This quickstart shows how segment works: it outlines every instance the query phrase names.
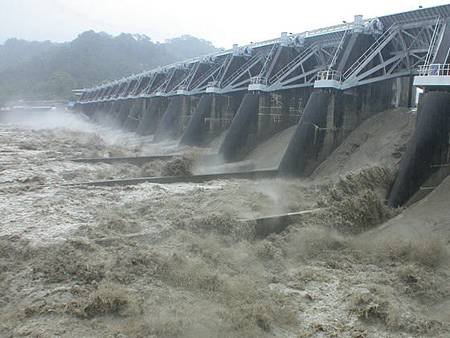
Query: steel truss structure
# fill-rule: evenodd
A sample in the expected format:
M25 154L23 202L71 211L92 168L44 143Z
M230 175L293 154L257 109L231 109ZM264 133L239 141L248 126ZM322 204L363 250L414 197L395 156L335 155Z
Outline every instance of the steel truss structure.
M379 38L343 75L341 89L347 89L353 87L397 77L412 75L416 75L419 67L431 61L439 47L439 37L443 35L448 23L448 18L442 18L438 17L423 21L415 22L394 24L387 29Z
M450 26L450 4L365 20L357 15L354 22L291 35L283 33L280 38L252 44L213 54L162 67L87 89L77 90L81 95L78 104L87 104L153 97L158 96L195 95L206 93L226 94L238 91L254 90L267 92L306 87L328 87L345 90L362 85L394 78L415 75L419 67L432 63L433 59L443 42L445 32ZM350 43L353 35L359 35L372 41L369 48L362 50L355 50L356 57L338 72L336 65L345 63L343 59L349 57L350 49L359 47Z

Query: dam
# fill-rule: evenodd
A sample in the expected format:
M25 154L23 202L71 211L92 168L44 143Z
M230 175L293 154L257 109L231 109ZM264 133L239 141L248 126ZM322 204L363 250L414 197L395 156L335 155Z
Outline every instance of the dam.
M410 148L402 160L401 168L389 198L390 205L402 205L417 191L439 166L447 164L449 123L445 113L449 102L450 5L446 5L368 19L356 15L353 22L296 34L281 33L279 38L243 46L234 45L233 49L162 67L79 91L80 97L75 108L95 119L97 114L106 114L125 129L143 135L153 135L153 142L178 138L181 145L204 146L214 137L226 131L218 152L228 162L238 161L260 144L275 134L293 126L297 126L278 167L280 175L296 175L307 176L366 118L376 113L392 108L416 106L418 97L418 126ZM420 96L415 94L420 87Z
M349 22L296 34L282 33L275 39L239 46L74 91L79 99L71 106L50 101L21 101L0 111L0 337L222 337L231 338L344 337L450 337L450 167L449 140L450 68L449 64L450 4L370 18L357 15ZM80 57L87 49L77 41L56 47L49 55L66 48ZM153 9L170 5L139 1L147 21L155 17ZM88 47L101 49L102 41L116 38L91 32ZM89 76L97 69L79 57ZM134 62L132 47L122 50ZM296 11L299 21L311 13ZM212 8L218 19L225 14ZM143 43L128 36L128 42Z

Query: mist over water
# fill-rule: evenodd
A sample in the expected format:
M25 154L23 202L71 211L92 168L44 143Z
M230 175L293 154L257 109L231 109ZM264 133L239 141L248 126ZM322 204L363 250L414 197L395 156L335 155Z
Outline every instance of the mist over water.
M103 126L71 111L55 111L4 116L0 124L0 194L7 197L0 200L0 303L0 336L40 335L61 336L70 331L74 336L175 337L217 337L226 332L226 337L273 337L316 336L319 330L324 336L359 337L359 332L368 332L368 337L390 337L399 330L411 332L411 336L421 337L424 331L431 336L449 332L444 313L437 324L430 324L430 314L417 305L426 291L426 300L445 307L448 302L440 300L448 287L437 253L445 253L445 247L431 239L428 245L379 241L372 249L373 235L368 241L337 231L343 219L350 221L357 230L379 213L378 185L377 174L353 175L333 187L324 182L320 173L315 181L302 179L218 180L201 183L153 184L147 183L132 186L92 187L67 186L62 184L146 176L159 176L169 161L153 161L140 166L127 163L77 163L67 160L74 157L107 157L148 155L182 151L187 158L193 158L192 172L231 171L275 163L272 155L285 146L285 137L276 137L240 163L227 164L219 156L202 163L203 152L217 149L213 144L209 150L178 146L176 140L153 145L150 138L123 131L112 125ZM373 157L377 143L368 133L388 142L381 145L388 161L398 145L404 143L396 131L390 138L388 128L373 128L377 123L373 120L363 128L363 136L354 135L349 144L337 151L341 162L349 163L348 170L360 168L370 154L373 163L378 164L381 160ZM252 222L245 223L240 220L288 212L312 209L324 205L332 207L329 214L311 215L292 224L288 232L255 241ZM337 173L334 161L321 169L326 173ZM351 152L346 149L353 144L361 144ZM49 321L49 312L56 321Z
M63 134L69 132L82 133L76 137L83 138L91 138L95 136L97 141L109 146L118 146L122 151L102 154L100 152L97 157L127 156L169 154L180 152L177 141L169 140L158 143L152 143L153 136L140 136L133 132L128 132L121 130L113 120L105 114L96 114L96 118L98 122L93 122L84 114L62 109L53 109L46 111L4 111L0 112L0 123L11 128L18 128L26 130L47 131L51 130L59 134Z
M64 110L60 109L53 109L46 111L5 111L0 113L0 122L6 124L11 124L22 128L43 129L64 128L76 131L84 131L88 132L96 130L95 129L94 125L88 121L87 117Z

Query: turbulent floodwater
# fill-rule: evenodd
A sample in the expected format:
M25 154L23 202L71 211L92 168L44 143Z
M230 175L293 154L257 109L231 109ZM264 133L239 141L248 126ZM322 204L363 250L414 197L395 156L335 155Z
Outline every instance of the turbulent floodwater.
M66 184L103 179L159 175L167 163L157 161L138 166L130 164L91 164L70 162L72 157L126 156L183 152L198 153L199 149L177 148L176 143L152 144L149 139L92 124L81 117L69 113L52 112L38 119L10 120L0 126L0 337L7 337L286 337L338 337L447 336L450 323L431 307L448 299L450 288L445 244L431 236L422 242L370 241L359 235L398 213L385 207L382 201L392 178L392 168L383 168L379 163L338 181L284 179L244 180L218 180L200 184L187 183L162 185L146 183L127 187L95 187L71 186ZM325 208L320 214L305 216L284 233L261 240L255 238L254 223L239 220L261 216L318 208Z

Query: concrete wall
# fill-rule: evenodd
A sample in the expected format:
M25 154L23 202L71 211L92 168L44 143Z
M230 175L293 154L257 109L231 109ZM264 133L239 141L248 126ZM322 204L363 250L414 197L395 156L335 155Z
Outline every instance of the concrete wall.
M323 144L318 144L318 152L316 160L311 165L307 172L311 172L321 162L338 146L340 145L345 138L350 133L366 119L378 113L383 111L400 107L408 107L411 103L411 96L412 80L408 77L404 77L362 86L346 92L334 92L331 98L328 109L327 122L320 132L322 134L319 140L323 140Z
M285 129L298 123L311 93L313 89L309 88L304 88L300 89L295 89L270 93L261 94L259 106L255 142L259 143L269 138L273 135Z
M327 100L326 108L323 108L320 102L316 102L310 107L308 124L302 120L296 133L308 133L307 137L302 137L298 135L291 140L291 142L302 142L301 146L290 146L286 152L283 171L285 174L302 175L308 176L322 161L326 159L333 150L340 145L345 138L368 117L385 110L401 107L408 107L411 102L411 92L412 80L408 77L361 86L344 92L333 89L321 89L317 92L329 93L327 95L315 96L315 102L320 96ZM320 111L315 111L317 107L321 107ZM309 125L300 126L305 123Z

